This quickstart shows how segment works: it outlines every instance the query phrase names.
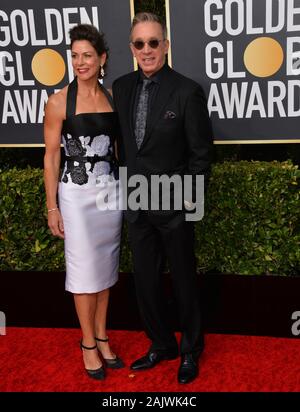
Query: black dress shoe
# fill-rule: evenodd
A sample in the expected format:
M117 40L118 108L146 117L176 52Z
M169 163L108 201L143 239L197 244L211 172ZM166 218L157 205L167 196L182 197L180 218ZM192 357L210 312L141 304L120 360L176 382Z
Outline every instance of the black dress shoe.
M189 354L185 354L181 356L181 363L178 372L178 382L184 384L188 383L192 381L197 377L199 372L198 361L198 356L196 356L191 353Z
M150 350L146 355L133 362L130 368L135 371L144 370L152 368L158 364L160 362L164 360L172 360L177 358L178 357L178 353L176 350L172 351L158 351Z

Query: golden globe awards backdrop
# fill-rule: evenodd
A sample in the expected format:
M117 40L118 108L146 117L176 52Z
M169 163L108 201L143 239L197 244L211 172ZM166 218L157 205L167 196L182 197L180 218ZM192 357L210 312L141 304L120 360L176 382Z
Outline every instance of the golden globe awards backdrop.
M208 106L213 124L216 143L295 142L300 143L300 0L167 0L167 19L172 47L170 57L173 68L202 84L208 99Z
M0 145L38 145L43 143L43 125L44 107L49 95L67 85L73 78L73 72L71 62L71 54L69 48L69 29L79 23L87 23L92 24L105 33L109 49L108 73L104 81L105 87L110 87L114 79L121 75L133 70L133 61L129 47L129 34L131 21L132 1L105 0L1 0L0 9Z

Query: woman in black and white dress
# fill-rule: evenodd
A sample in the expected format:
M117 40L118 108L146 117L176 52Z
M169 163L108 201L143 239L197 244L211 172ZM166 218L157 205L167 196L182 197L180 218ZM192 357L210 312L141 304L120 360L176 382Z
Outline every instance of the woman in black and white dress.
M118 181L116 177L115 148L115 141L118 130L118 119L113 107L111 95L101 84L98 79L104 76L104 68L107 57L107 50L103 37L94 26L81 24L70 30L72 61L75 77L73 81L58 93L49 97L45 112L44 130L46 151L44 163L45 167L44 171L48 213L48 224L53 234L64 239L65 245L66 275L66 290L73 293L77 313L82 331L81 346L85 368L89 376L95 379L103 379L105 375L104 366L117 369L124 366L122 360L111 351L106 333L106 315L110 289L118 281L118 270L122 213L118 205L117 197L113 198L116 204L107 206L106 210L101 205L109 187L118 193ZM66 160L61 178L59 180L61 139L64 146Z

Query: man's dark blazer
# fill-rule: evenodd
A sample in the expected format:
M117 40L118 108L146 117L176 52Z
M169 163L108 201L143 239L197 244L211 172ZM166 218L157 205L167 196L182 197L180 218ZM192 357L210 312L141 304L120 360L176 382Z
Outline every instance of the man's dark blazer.
M192 80L187 78L165 65L164 69L160 72L159 88L152 107L147 119L147 125L144 139L139 150L136 145L133 120L133 113L137 87L140 74L136 71L121 77L113 83L113 93L116 111L118 112L121 129L121 137L118 141L120 165L127 166L128 177L138 173L149 178L154 174L171 176L175 174L184 175L204 175L206 184L209 176L212 153L212 130L207 108L207 102L201 86ZM134 221L137 212L126 212L126 216L129 221Z

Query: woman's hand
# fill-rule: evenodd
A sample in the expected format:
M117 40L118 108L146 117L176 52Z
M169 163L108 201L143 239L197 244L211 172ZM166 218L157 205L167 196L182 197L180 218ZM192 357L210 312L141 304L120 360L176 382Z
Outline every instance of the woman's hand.
M50 212L48 212L48 225L53 235L58 237L62 239L64 239L64 229L63 220L60 212L59 209L57 209Z

